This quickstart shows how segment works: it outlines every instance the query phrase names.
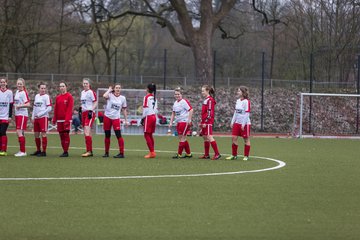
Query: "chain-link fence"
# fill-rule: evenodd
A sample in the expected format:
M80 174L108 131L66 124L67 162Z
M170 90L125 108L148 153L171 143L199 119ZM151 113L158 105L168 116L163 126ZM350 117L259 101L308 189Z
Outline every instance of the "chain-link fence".
M282 57L274 58L270 54L250 49L245 49L225 47L214 51L214 79L208 80L217 87L230 87L244 85L251 87L260 87L263 80L265 89L282 88L301 89L316 92L335 92L339 89L355 90L358 80L358 55L354 52L346 52L342 55L336 56L328 52L320 51L310 54L301 59L294 53L287 56L286 61L281 61ZM176 86L199 86L195 76L195 66L192 54L188 48L182 49L156 49L146 50L142 49L132 50L121 49L117 52L116 62L113 58L111 65L111 74L92 74L93 71L90 66L84 74L28 73L18 73L4 72L0 74L11 80L21 77L25 79L38 82L43 81L54 83L64 81L71 83L80 82L83 77L87 77L97 83L107 85L118 81L127 87L135 87L152 82L156 83L160 88L170 89Z

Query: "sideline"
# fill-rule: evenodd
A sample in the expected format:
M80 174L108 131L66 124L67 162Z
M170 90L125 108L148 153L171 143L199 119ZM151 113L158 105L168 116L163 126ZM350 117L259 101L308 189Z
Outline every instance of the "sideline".
M162 175L128 176L113 176L91 177L92 176L85 177L53 177L31 178L22 178L18 177L12 178L1 178L0 176L0 181L39 181L62 180L105 180L128 179L139 179L162 178L170 178L193 177L217 176L230 175L250 173L255 173L276 170L285 167L286 163L280 160L266 157L256 156L250 156L253 158L276 162L278 165L268 168L251 170L243 171L225 172L211 173L205 173L183 174L170 174ZM133 149L126 149L126 151L139 152L147 152L147 150ZM171 153L174 151L165 151L157 150L157 152ZM74 147L71 149L84 149L80 148ZM61 148L59 147L48 147L51 148ZM10 147L19 147L17 146L7 146ZM194 154L202 154L198 153L194 152ZM103 149L101 148L93 148L96 149ZM226 156L226 154L223 155Z

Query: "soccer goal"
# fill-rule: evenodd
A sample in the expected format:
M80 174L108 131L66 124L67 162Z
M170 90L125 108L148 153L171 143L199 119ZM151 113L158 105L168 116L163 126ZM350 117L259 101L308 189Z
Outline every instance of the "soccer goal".
M146 94L145 89L122 89L120 94L126 97L127 103L128 121L130 125L126 127L122 121L122 133L126 135L138 135L143 134L143 129L140 123L142 116L142 109L143 99ZM157 121L157 125L155 134L159 135L163 135L167 134L170 118L172 111L172 107L175 100L174 97L174 90L156 90L156 96L158 108ZM102 95L109 89L105 88L97 88L98 104L97 111L96 115L97 117L95 122L96 134L104 134L103 128L102 121L104 109L106 105L106 100ZM124 117L121 112L121 119L123 122Z
M331 138L360 138L359 129L359 105L360 95L356 94L341 94L319 93L300 93L299 107L294 116L294 135L301 138L308 137Z

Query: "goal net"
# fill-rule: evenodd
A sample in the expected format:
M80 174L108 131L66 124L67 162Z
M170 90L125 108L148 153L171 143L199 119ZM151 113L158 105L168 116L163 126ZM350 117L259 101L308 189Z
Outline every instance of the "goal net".
M359 105L360 95L354 94L340 94L318 93L301 93L298 103L299 105L298 109L294 115L294 135L301 138L306 137L340 138L360 138L359 129Z
M125 127L123 114L121 111L122 130L122 134L132 135L136 135L143 134L143 129L140 123L142 116L142 109L143 99L146 94L145 90L141 89L121 89L121 95L125 96L127 101L127 109L129 126ZM174 90L156 90L156 96L158 108L157 121L156 131L155 134L159 135L163 135L167 134L168 127L172 111L172 107L174 102ZM98 104L96 116L96 134L100 134L104 133L103 128L102 122L102 118L106 104L106 100L102 95L109 89L105 88L98 88L97 90Z

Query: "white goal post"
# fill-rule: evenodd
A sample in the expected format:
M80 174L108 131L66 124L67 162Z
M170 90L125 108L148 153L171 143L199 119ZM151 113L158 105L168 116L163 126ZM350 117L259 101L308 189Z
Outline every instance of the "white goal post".
M122 134L129 135L138 135L143 134L143 129L140 123L142 116L142 107L143 99L146 94L145 89L122 89L120 94L126 97L127 102L128 122L131 124L127 127L123 127L126 125L121 123L122 130ZM170 118L172 111L172 107L175 100L174 97L174 90L156 90L156 96L158 108L157 123L155 134L158 135L163 135L167 134ZM98 88L96 92L98 99L98 105L96 111L97 120L95 123L96 134L100 134L104 133L102 124L101 117L99 119L99 114L103 113L106 102L106 99L103 98L103 94L109 89L107 88ZM121 120L124 120L123 114L121 112Z
M295 117L294 130L295 135L300 138L307 137L340 138L360 138L359 131L359 106L360 94L342 94L320 93L300 93L300 98L298 118ZM304 126L306 126L308 131L305 132ZM298 126L298 130L296 130L296 126Z

